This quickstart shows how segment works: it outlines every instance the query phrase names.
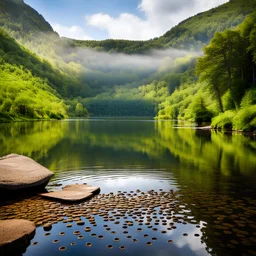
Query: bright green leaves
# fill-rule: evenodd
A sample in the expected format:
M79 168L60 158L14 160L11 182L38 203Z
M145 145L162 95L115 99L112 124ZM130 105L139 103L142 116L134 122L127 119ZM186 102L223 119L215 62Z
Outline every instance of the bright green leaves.
M0 121L15 120L24 119L42 119L40 118L47 119L51 118L58 119L63 118L67 116L65 104L56 96L52 93L54 92L50 86L46 84L44 80L33 76L30 72L26 71L21 68L6 63L1 66L0 89Z
M249 45L251 44L250 37L254 26L251 22L251 18L248 18L238 29L232 30L228 29L221 33L216 33L209 45L204 47L204 56L198 59L196 67L196 72L201 75L200 80L206 84L206 88L208 88L213 96L217 101L219 106L220 112L223 112L222 96L229 90L233 103L238 111L239 106L246 89L250 83L250 75L253 64L251 62L252 57L248 51Z

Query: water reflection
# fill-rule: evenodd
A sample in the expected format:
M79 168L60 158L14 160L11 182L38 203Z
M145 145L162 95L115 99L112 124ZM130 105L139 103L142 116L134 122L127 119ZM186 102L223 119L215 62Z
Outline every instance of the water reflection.
M58 144L63 137L66 132L66 126L62 126L62 122L52 121L41 121L37 122L30 122L14 123L0 124L0 156L6 155L12 153L16 153L25 155L31 157L37 161L41 159L42 157L47 155L50 149Z
M140 122L136 121L104 120L82 120L47 122L3 124L0 125L0 137L1 145L0 154L3 155L13 152L29 156L33 156L35 159L48 167L52 170L77 170L89 168L93 166L107 168L117 168L126 169L128 165L136 169L147 167L152 169L157 168L178 168L181 164L187 174L186 168L195 168L206 175L210 175L217 170L222 176L230 176L239 174L251 176L255 174L256 158L256 138L237 134L229 135L220 133L190 129L174 129L174 122L154 122L150 121Z
M102 187L101 192L106 194L140 189L146 193L151 190L174 191L177 209L171 213L187 219L175 219L177 229L167 230L164 220L169 221L165 212L155 207L156 212L150 213L152 220L151 224L157 231L147 228L145 218L142 222L134 222L134 226L124 229L110 221L106 224L100 216L94 215L98 226L89 225L97 237L83 233L82 227L76 225L76 221L68 222L73 226L67 229L65 220L69 218L65 212L69 207L75 211L80 211L81 204L70 206L37 198L29 199L20 199L16 203L1 207L0 215L1 219L8 217L24 217L29 219L32 212L37 213L35 217L39 223L36 236L27 251L27 255L44 254L81 255L87 252L94 255L120 255L120 253L140 255L216 255L220 256L233 255L237 252L241 255L254 255L255 251L253 246L256 242L256 224L254 218L256 211L256 192L255 188L256 178L256 141L255 137L206 131L200 131L189 128L176 128L174 122L169 122L108 120L80 120L49 122L0 124L0 154L4 155L13 152L30 156L56 173L47 189L56 190L69 183L85 183ZM49 236L45 236L45 232L42 227L43 221L38 216L43 210L56 206L57 219L63 216L64 220L55 220ZM81 213L78 217L86 224L89 220ZM80 239L72 232L80 231L84 237ZM122 224L133 219L128 213ZM159 219L161 223L155 222L154 215ZM113 240L118 234L120 242ZM20 209L32 209L25 213ZM59 232L65 232L65 236L60 236ZM65 246L65 250L59 250L60 246ZM103 235L103 239L99 239L97 235ZM125 250L119 249L124 244ZM85 244L91 242L91 247ZM142 231L136 231L142 227Z

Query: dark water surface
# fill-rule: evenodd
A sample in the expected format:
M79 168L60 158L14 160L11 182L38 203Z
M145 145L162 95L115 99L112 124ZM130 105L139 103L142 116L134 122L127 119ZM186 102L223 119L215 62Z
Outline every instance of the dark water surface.
M92 120L71 120L47 122L0 124L0 156L12 153L27 155L53 171L55 175L47 187L48 191L59 190L66 184L85 183L101 187L101 194L90 201L68 205L43 199L39 196L11 201L1 202L0 219L23 218L34 221L37 225L36 234L24 255L160 255L256 255L256 140L255 136L196 130L192 127L178 127L175 122L131 119L94 119ZM48 222L53 223L51 231L45 231L42 226ZM84 227L90 227L90 231L86 232ZM80 221L84 221L84 225L78 225Z

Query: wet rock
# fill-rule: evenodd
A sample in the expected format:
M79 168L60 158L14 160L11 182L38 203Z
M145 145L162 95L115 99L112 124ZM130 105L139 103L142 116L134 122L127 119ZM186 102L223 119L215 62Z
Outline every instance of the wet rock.
M79 201L91 198L93 195L94 194L99 192L100 191L100 187L96 187L90 186L86 184L76 184L72 185L68 185L64 187L63 186L63 190L47 193L41 194L41 196L53 199L72 202ZM95 212L92 212L95 214L99 213L97 212L99 211Z
M46 168L36 162L30 158L21 155L15 154L11 154L0 158L0 190L14 190L25 189L33 187L44 187L48 183L50 179L54 174Z
M63 190L70 191L82 191L94 194L99 192L100 191L100 187L98 187L90 186L86 184L75 184L71 185L68 185L64 187L63 186Z
M50 223L48 223L44 225L43 228L45 231L50 231L52 228L52 224Z
M55 199L63 201L72 202L79 201L91 198L93 195L92 193L88 192L81 191L61 190L62 191L58 191L47 193L41 194L42 197L50 198L51 199Z
M14 255L16 254L25 252L27 247L29 246L30 240L34 237L36 228L34 223L30 221L18 219L13 219L9 220L1 220L0 223L0 254L3 255Z

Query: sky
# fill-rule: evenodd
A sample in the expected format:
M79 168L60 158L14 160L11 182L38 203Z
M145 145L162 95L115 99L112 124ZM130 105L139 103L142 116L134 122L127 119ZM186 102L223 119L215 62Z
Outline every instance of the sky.
M146 40L160 36L183 20L196 14L218 6L229 0L25 0L23 1L39 12L51 25L56 32L61 36L77 39L88 40L118 39L139 40Z

